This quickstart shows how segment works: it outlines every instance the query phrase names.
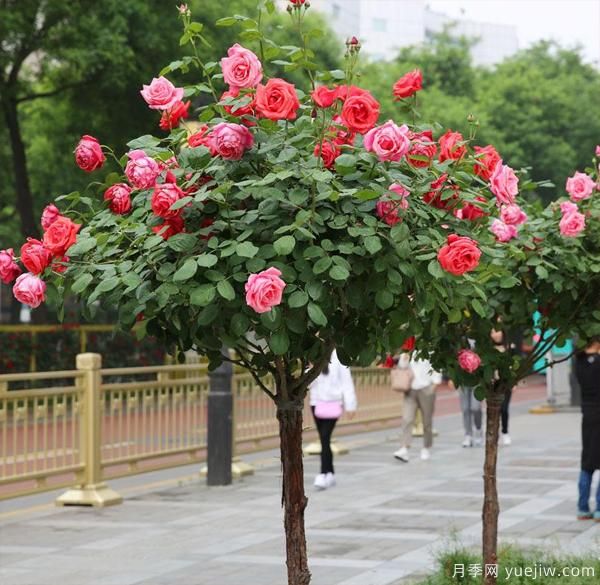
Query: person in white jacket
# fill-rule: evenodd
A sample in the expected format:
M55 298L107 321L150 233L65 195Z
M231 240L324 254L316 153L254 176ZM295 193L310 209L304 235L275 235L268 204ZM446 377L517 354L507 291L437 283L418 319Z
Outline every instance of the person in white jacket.
M331 446L331 437L337 421L344 411L352 418L357 406L356 394L350 368L341 364L334 349L331 356L329 364L314 382L310 386L310 403L321 443L321 471L316 477L314 483L315 487L322 490L335 485L335 479Z
M414 354L409 358L408 354L402 354L399 361L398 367L411 367L413 378L410 391L405 394L404 409L402 420L402 439L401 448L394 453L394 457L403 462L409 462L409 450L412 438L412 430L418 408L421 411L424 431L424 445L421 451L421 460L428 460L430 456L430 450L433 444L433 419L435 400L435 390L442 380L441 374L434 371L429 361L420 359L415 359Z

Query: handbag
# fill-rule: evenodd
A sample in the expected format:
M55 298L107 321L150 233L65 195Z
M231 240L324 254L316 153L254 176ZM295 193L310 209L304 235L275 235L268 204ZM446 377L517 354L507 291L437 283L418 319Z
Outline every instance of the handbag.
M413 370L409 367L404 368L395 368L391 369L391 382L392 390L403 393L407 393L411 390L414 377Z
M343 412L343 405L341 401L317 401L315 405L314 416L320 419L338 419L342 416Z

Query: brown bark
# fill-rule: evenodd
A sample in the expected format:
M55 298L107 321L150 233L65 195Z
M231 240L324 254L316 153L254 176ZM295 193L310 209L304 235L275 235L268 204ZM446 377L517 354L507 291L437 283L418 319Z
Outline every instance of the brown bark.
M492 571L488 572L487 567L498 564L497 553L499 505L497 487L497 463L499 430L501 411L501 407L505 392L504 387L497 381L489 390L487 398L485 455L484 468L484 500L482 516L483 531L482 538L484 573L484 585L496 585L497 577Z
M288 576L288 585L306 585L310 583L311 576L308 566L307 550L304 523L304 512L308 502L304 489L303 459L302 446L302 402L292 401L278 402L277 416L279 423L283 482L282 489L282 503L284 510L284 522L286 541L286 561Z
M39 229L34 217L33 202L29 181L26 158L26 153L19 122L17 101L9 95L2 99L1 104L3 115L8 130L12 156L12 163L15 183L16 197L16 206L21 222L21 230L24 237L39 237Z

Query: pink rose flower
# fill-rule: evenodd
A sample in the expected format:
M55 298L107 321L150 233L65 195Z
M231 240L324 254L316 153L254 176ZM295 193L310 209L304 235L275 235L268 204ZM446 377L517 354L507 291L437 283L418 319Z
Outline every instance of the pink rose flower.
M247 305L258 313L264 313L269 311L275 306L281 303L283 291L287 284L280 278L281 273L277 268L271 267L257 274L250 274L245 286Z
M98 140L91 136L83 135L75 149L75 156L76 164L83 170L87 172L91 172L102 167L106 159L105 158Z
M45 282L38 277L29 273L20 275L17 279L13 287L13 295L21 303L28 305L32 308L37 308L45 299L46 286Z
M0 250L0 281L6 284L10 284L16 278L21 274L21 270L14 259L14 252L12 248Z
M510 225L505 223L501 220L495 219L492 223L490 230L495 234L497 241L505 243L516 237L518 233L517 229L514 225Z
M479 355L471 350L467 349L463 349L458 352L458 363L461 368L469 373L473 373L480 367L481 363L481 359Z
M124 183L117 183L107 189L104 194L104 200L109 202L109 208L113 213L120 214L127 214L131 209L131 202L130 195L132 190L130 186Z
M27 242L22 245L20 252L21 261L27 270L33 274L40 274L51 264L52 258L52 253L45 247L41 241L31 238L27 238Z
M595 155L598 157L600 157L600 145L597 145L595 151Z
M593 179L584 173L576 172L573 176L567 179L566 184L566 190L569 194L571 199L576 202L589 198L596 186L596 185Z
M565 215L579 211L578 205L569 201L565 201L560 204L560 209L562 214Z
M395 193L404 199L410 195L410 191L406 187L400 183L393 183L387 188L391 191ZM403 208L408 208L408 201L405 201L406 205L407 206Z
M156 184L151 200L151 208L155 215L168 220L180 215L183 209L170 210L171 206L184 196L182 189L174 183Z
M575 237L585 229L585 215L577 211L573 211L563 215L559 225L561 235L565 237Z
M59 209L53 204L48 204L44 209L42 213L41 220L41 226L45 232L51 224L59 217L61 216Z
M406 155L410 148L409 131L406 125L398 127L391 119L383 125L372 129L367 132L364 137L364 145L366 150L374 152L378 157L380 161L399 161Z
M257 56L251 51L243 47L236 43L228 49L228 57L221 58L221 66L225 83L229 84L231 90L242 88L249 88L256 87L261 81L263 76L261 63Z
M164 110L169 110L174 107L177 103L182 101L184 92L183 88L177 88L168 80L162 76L158 78L153 78L149 85L144 85L140 93L151 109Z
M223 122L216 125L212 130L210 137L210 147L212 152L227 160L238 160L242 158L245 150L249 149L253 146L254 140L252 133L245 126L233 123L227 123Z
M518 226L526 222L528 218L527 214L516 204L502 206L501 211L501 219L505 224Z
M509 205L513 204L518 193L518 178L514 172L514 170L500 161L496 166L490 178L490 190L496 197L498 206L505 204Z
M125 169L125 174L132 185L139 189L145 189L153 187L160 172L160 165L152 158L148 157L144 151L137 149L126 154L129 159Z
M390 194L386 194L379 199L376 204L376 215L386 223L391 226L393 226L402 221L402 219L399 214L399 210L404 210L408 208L408 202L403 196L399 199L393 198Z

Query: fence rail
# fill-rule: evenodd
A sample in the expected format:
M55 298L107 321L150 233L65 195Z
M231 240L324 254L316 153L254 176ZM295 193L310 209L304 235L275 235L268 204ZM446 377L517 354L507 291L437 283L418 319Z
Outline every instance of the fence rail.
M200 461L205 458L207 443L207 411L210 380L204 362L181 365L107 369L101 369L100 355L80 353L77 357L77 370L45 373L0 375L0 500L67 486L79 486L78 497L88 498L83 503L98 503L97 498L121 500L102 483L108 479ZM259 449L261 444L279 436L274 404L259 388L250 374L235 371L232 382L234 413L234 444L246 451ZM365 425L400 417L402 408L401 398L390 389L388 370L373 367L352 369L360 409L353 421L341 420L340 425ZM66 384L60 387L38 388L39 381L62 379ZM31 383L32 388L9 390L10 382ZM307 427L311 425L312 417L307 399L304 414Z

